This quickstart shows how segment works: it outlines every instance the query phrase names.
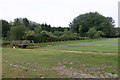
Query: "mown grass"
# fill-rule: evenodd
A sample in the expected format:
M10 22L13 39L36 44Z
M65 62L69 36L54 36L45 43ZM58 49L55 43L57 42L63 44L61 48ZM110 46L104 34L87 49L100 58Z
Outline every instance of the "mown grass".
M53 49L68 50L75 50L88 51L103 52L118 53L118 38L114 38L116 39L102 39L98 41L99 40L93 41L88 41L80 42L72 43L64 45L58 45L54 46L50 47L52 46L48 47L42 47L45 48Z
M79 52L71 52L62 50L66 47L60 49L61 45L55 45L59 48L55 48L55 46L46 47L42 47L34 49L20 49L18 48L14 49L6 47L7 48L2 48L2 55L3 65L2 63L3 72L2 77L5 78L40 78L41 76L45 78L72 78L70 77L77 78L91 78L95 77L97 78L101 77L102 78L117 77L118 75L118 54L99 54L95 53ZM72 44L73 45L78 46L84 42L82 42L80 43L71 43L67 44L67 47L68 46ZM101 44L105 43L100 41L93 42L95 44L101 43ZM107 41L111 42L111 40L112 39L109 39L105 41L107 45L108 44ZM92 42L85 42L88 44L92 44ZM116 39L112 40L112 41L116 42ZM74 47L71 47L71 49L72 51ZM66 46L66 45L62 45L62 46ZM110 49L109 50L111 53Z
M35 43L34 46L41 46L52 45L65 44L78 42L82 42L93 41L104 40L106 38L102 38L98 39L94 39L84 40L74 40L66 41L62 41L50 42L39 43ZM32 44L32 46L33 46L33 45Z

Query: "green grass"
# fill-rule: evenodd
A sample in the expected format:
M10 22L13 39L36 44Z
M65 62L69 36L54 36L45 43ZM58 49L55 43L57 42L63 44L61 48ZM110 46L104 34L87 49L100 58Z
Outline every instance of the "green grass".
M33 49L18 49L20 48L13 49L8 47L2 48L2 55L3 65L2 63L3 72L2 77L5 78L40 78L40 76L42 76L46 78L77 78L77 77L81 78L85 78L85 77L89 78L93 78L93 77L97 78L101 77L102 78L108 78L117 77L118 73L118 54L99 54L95 53L79 52L74 52L64 51L64 47L65 48L69 50L79 50L83 49L79 47L72 47L66 48L66 46L79 46L83 47L80 45L85 43L90 44L109 44L109 45L116 44L117 39L105 39L104 41L100 40L99 42L99 40L91 42L81 41L78 43L80 41L75 42L65 42L68 44L62 45L56 45L48 47L44 47ZM106 50L109 52L111 52L111 50ZM86 51L90 51L87 49L86 47ZM112 43L110 44L110 42L114 42ZM102 51L100 52L103 52L103 50L101 49ZM94 45L89 45L92 46ZM109 46L104 46L107 47Z
M65 44L71 43L80 42L93 41L103 40L105 38L101 38L99 39L95 39L83 40L77 40L65 41L52 42L48 42L40 43L35 43L35 46L41 46L52 45Z
M81 42L71 43L64 45L58 45L54 46L50 47L52 46L48 47L42 47L46 49L46 48L53 49L68 50L75 50L88 51L103 52L118 53L118 39L116 38L114 39L104 39L97 41L99 40L95 41L91 41L87 42L88 41Z

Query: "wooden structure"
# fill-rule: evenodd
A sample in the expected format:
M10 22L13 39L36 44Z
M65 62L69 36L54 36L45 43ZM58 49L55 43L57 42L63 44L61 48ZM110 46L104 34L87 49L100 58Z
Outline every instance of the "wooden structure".
M29 42L31 41L27 40L20 40L18 41L11 41L11 42L14 46L18 46L20 48L26 48L28 45L33 44Z

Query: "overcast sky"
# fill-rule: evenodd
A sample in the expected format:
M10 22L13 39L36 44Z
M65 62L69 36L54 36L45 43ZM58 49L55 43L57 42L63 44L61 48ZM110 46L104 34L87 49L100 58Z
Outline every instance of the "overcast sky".
M52 25L50 26L54 26L59 27L57 26L67 27L70 22L77 16L81 14L83 14L89 12L94 12L96 11L101 14L107 17L111 17L115 20L116 24L117 27L118 25L118 1L120 0L0 0L0 19L4 19L8 21L12 21L16 18L25 17L29 19L30 20L34 21L38 23L46 23Z

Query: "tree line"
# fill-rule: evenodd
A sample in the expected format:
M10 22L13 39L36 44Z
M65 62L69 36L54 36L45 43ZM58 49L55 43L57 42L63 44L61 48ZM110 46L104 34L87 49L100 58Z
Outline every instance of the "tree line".
M90 13L82 14L74 18L72 22L70 22L69 27L50 27L52 26L46 23L40 24L27 19L28 18L15 18L13 22L9 22L5 20L1 20L2 22L2 39L5 40L10 40L8 41L15 40L35 40L33 41L37 43L42 42L58 41L71 40L76 40L87 39L91 38L91 39L103 37L115 37L119 36L120 31L119 28L115 28L115 21L111 18L113 17L106 17L102 15L97 12L88 12Z

